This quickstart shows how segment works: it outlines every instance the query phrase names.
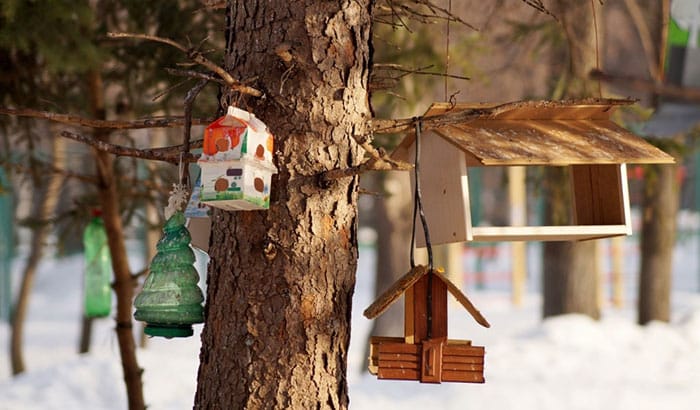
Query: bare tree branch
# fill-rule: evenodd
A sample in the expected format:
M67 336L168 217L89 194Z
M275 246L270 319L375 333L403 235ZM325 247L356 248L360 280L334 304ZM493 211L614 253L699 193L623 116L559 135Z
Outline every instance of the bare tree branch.
M687 102L700 103L700 88L681 87L669 84L662 84L652 81L629 76L610 74L605 73L601 71L593 70L589 75L592 79L601 81L626 88L655 94L662 96L677 98Z
M246 85L235 79L222 67L209 60L199 51L193 48L188 48L173 40L166 38L144 34L130 33L117 33L111 32L106 34L110 38L128 38L145 40L157 42L169 45L185 53L189 59L215 73L233 90L245 94L257 97L261 97L264 93L254 88Z
M185 122L183 117L159 117L128 121L119 121L101 120L88 118L72 115L41 111L30 109L17 109L0 107L0 114L21 117L39 118L68 125L87 127L97 129L120 129L124 130L131 129L170 128L183 126ZM210 123L213 119L192 119L193 125L204 125Z
M108 152L117 156L124 156L150 160L157 160L177 164L180 159L180 155L184 145L179 145L152 149L129 147L106 142L87 136L66 131L62 131L60 136L67 138L89 145L100 151ZM182 157L183 162L196 162L200 155L188 153ZM203 146L203 140L197 140L190 143L190 148L198 148Z
M223 85L227 85L223 80L208 73L205 73L192 70L185 70L169 68L165 68L165 71L172 75L203 79Z
M401 119L385 119L373 118L371 121L371 129L374 134L386 134L406 132L412 130L416 122L420 120L424 130L432 129L443 126L472 121L476 119L491 116L520 107L529 107L533 108L553 106L563 106L575 104L597 104L620 105L628 105L637 101L630 99L621 99L587 98L589 99L557 101L520 101L501 104L493 107L487 108L462 109L450 111L440 114L422 117L417 117Z

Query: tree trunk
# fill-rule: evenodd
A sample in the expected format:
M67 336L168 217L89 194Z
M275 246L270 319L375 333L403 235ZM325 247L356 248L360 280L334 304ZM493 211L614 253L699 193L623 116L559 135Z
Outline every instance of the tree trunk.
M670 318L670 307L672 272L672 260L675 241L678 208L680 199L679 194L679 182L676 178L678 167L674 165L655 165L647 167L647 171L643 195L642 212L643 218L640 238L641 256L638 301L638 323L642 325L654 320L668 322ZM656 50L650 50L649 55L656 54L658 60L649 64L658 66L656 82L663 82L663 64L666 52L666 34L669 5L668 0L664 0L655 7L646 7L642 10L648 21L652 22L650 30L654 33L647 36L655 38ZM654 96L653 100L658 109L659 100L658 96ZM644 29L638 25L640 33Z
M642 256L640 268L639 296L638 301L638 323L642 325L654 320L669 322L670 318L670 300L672 276L672 262L676 231L676 217L679 204L679 188L676 165L654 165L648 167L648 173L643 198L643 220L640 250Z
M119 210L119 200L115 178L112 154L102 151L94 150L98 180L98 195L103 214L103 218L115 277L113 286L115 290L117 302L116 323L116 330L119 346L127 393L128 406L130 410L145 410L141 378L142 371L137 363L135 343L132 328L132 309L135 281L132 277L128 263L121 218ZM88 77L89 83L90 102L93 109L93 116L98 119L106 119L105 111L102 79L100 73L92 71ZM94 134L97 139L107 140L110 136L106 131L98 129Z
M29 300L35 277L37 267L42 257L45 244L51 225L48 221L55 211L64 177L56 172L50 175L48 184L43 193L37 186L34 192L39 197L35 198L36 210L33 217L41 224L33 229L30 247L30 251L22 277L18 298L12 313L10 351L12 370L13 376L25 372L25 364L23 354L23 335L24 325L29 305ZM60 169L64 167L65 159L64 145L65 141L61 138L53 138L53 167Z
M227 9L228 31L226 67L236 78L256 78L255 86L265 90L266 98L237 102L267 123L275 138L276 164L280 172L273 178L270 209L266 211L231 212L213 209L207 300L195 408L247 408L342 409L348 406L346 373L352 299L357 261L357 176L326 181L320 176L324 171L357 165L362 155L352 136L366 135L370 115L367 90L370 28L370 0L329 2L325 1L250 0L229 2Z
M582 313L597 319L600 315L597 299L597 270L594 261L595 244L592 240L585 242L545 242L543 248L544 255L543 278L543 317L569 313ZM570 66L569 82L563 95L570 98L598 95L599 91L597 84L587 79L589 71L598 65L598 41L603 37L600 32L596 35L594 18L601 19L602 13L598 2L571 0L556 0L552 9L560 20L568 43ZM568 210L571 208L569 178L565 168L557 167L546 167L545 178L548 198L552 198L546 207L545 224L568 224ZM598 24L598 29L602 29L602 24ZM592 7L596 8L594 16Z

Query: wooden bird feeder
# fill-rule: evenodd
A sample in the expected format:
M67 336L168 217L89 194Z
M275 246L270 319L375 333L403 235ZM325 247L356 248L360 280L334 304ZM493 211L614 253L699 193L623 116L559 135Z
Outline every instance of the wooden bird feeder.
M488 105L435 103L423 118L450 112L467 119L426 128L421 137L421 181L425 214L431 228L431 243L436 244L471 241L545 241L582 240L631 234L630 208L626 172L626 163L674 163L672 157L612 122L609 117L615 106L613 101L597 101L585 104L542 101L512 103L500 106ZM569 166L573 194L572 225L556 226L517 226L485 227L472 225L468 181L468 167L521 166ZM415 133L404 139L391 156L395 159L413 162L415 149ZM425 246L425 241L420 232L416 239L418 246Z
M365 317L372 319L380 315L404 293L405 309L404 337L370 337L369 371L380 379L409 380L417 380L424 383L459 382L484 383L484 347L471 345L471 341L459 340L447 340L447 292L451 293L467 310L478 323L486 327L491 326L464 294L438 270L431 270L424 266L416 266L395 283L364 311ZM432 296L428 305L428 290Z

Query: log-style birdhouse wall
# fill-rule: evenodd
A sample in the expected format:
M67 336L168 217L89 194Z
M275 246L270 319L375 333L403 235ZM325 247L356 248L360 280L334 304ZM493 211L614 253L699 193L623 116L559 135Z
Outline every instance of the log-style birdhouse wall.
M583 104L535 101L515 103L500 106L435 103L423 117L449 113L460 114L467 119L426 128L421 137L421 180L423 204L433 244L471 241L580 240L631 234L630 210L626 171L626 163L673 163L673 158L611 121L610 114L616 108L613 104L601 102ZM536 166L569 166L571 176L573 225L557 226L512 226L490 227L473 226L470 211L468 168L476 167ZM407 136L392 154L393 159L413 162L415 157L415 134ZM417 236L417 246L425 246L425 241L420 231Z

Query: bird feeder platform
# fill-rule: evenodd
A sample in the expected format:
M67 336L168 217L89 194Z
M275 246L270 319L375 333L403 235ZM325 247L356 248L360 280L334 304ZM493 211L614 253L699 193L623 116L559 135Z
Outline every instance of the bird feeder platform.
M498 105L490 104L460 104L434 103L424 116L425 124L421 139L421 182L424 210L431 232L432 244L475 241L549 241L582 240L631 234L630 208L626 169L626 163L674 163L672 157L616 124L609 117L618 104L615 100L595 100L583 102L528 101ZM473 226L470 211L468 169L472 167L505 167L509 166L557 166L570 168L570 179L573 195L573 225L557 226ZM415 156L415 132L406 137L391 155L395 159L413 163ZM416 238L417 246L426 246L420 231ZM448 117L444 121L429 121L431 116Z

